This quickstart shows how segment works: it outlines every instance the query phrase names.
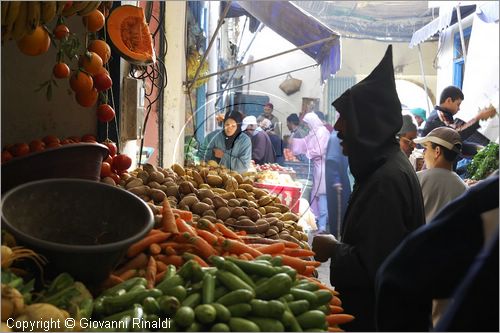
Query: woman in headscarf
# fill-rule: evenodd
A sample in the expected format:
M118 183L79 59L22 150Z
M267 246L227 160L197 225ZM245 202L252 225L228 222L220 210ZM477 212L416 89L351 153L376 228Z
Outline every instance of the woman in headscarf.
M303 122L309 127L309 134L305 137L301 139L293 138L291 142L292 151L294 155L305 154L307 158L313 162L313 180L310 203L311 208L317 219L318 232L325 232L327 227L327 220L328 216L326 192L325 179L325 165L327 146L330 137L330 133L319 118L313 111L304 115Z
M241 173L247 171L250 166L252 151L252 145L250 139L247 135L242 135L241 127L242 117L240 113L236 111L230 111L225 114L223 126L224 130L216 130L215 134L210 133L207 137L202 145L203 149L199 149L201 153L200 158L205 161L212 160L216 161L230 170Z

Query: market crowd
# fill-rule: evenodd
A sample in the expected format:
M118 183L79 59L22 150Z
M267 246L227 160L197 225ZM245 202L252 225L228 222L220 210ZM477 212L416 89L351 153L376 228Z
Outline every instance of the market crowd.
M327 127L322 113L310 112L300 116L292 114L287 117L287 126L291 134L283 139L271 103L265 104L263 115L243 117L238 111L225 113L223 129L209 133L198 151L202 160L215 160L229 169L242 173L248 169L251 160L258 164L282 162L287 148L300 161L311 161L313 181L310 204L316 219L318 230L312 242L316 260L324 262L331 258L330 282L343 296L343 308L357 318L344 326L347 331L499 331L498 249L498 171L470 188L456 172L460 160L469 160L478 146L487 144L487 139L478 132L479 122L497 115L493 106L480 111L476 117L467 122L453 118L465 97L459 88L450 85L442 91L439 103L429 115L422 109L411 109L412 115L403 115L395 84L392 57L392 46L389 46L383 58L370 75L346 91L332 103L339 115L333 129ZM417 146L423 150L423 168L417 173L409 158ZM350 184L348 173L354 178L354 185Z

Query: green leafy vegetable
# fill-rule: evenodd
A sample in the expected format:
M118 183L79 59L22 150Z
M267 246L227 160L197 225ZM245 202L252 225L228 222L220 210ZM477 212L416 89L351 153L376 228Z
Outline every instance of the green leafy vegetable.
M482 149L473 157L472 161L469 165L467 170L473 180L481 180L485 178L494 171L499 168L499 145L491 141L487 146Z

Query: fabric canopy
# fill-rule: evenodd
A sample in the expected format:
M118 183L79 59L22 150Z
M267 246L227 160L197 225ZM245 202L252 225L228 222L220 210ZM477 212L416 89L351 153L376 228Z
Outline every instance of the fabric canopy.
M278 34L293 44L298 47L329 37L334 37L325 42L310 46L301 50L314 59L320 65L322 82L328 79L329 75L334 75L340 68L341 60L340 35L335 32L307 13L288 1L238 1L237 4Z
M409 47L412 48L417 45L427 40L436 34L447 28L447 27L457 23L458 19L456 12L455 7L451 6L441 7L439 17L435 19L428 24L423 27L415 32L412 37ZM461 6L460 11L462 19L471 14L475 12L476 6L474 5L469 5L465 6Z

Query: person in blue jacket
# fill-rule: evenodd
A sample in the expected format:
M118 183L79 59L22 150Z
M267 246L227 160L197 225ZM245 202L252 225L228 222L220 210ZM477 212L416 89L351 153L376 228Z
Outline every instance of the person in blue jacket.
M236 111L230 111L225 114L224 121L224 129L215 131L208 134L200 148L198 153L201 160L208 161L213 159L230 170L241 173L247 171L250 165L252 154L252 144L250 138L246 135L242 135L241 127L242 117L240 113Z
M342 148L340 144L340 140L337 135L339 133L333 129L328 142L326 157L325 178L326 183L329 229L330 233L336 237L340 237L338 231L347 207L348 200L351 194L351 187L348 175L348 159L342 152Z

